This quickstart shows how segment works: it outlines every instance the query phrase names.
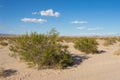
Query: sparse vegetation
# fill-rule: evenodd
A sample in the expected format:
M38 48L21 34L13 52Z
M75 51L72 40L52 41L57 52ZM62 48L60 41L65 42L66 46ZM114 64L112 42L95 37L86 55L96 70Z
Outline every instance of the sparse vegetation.
M20 57L20 59L24 60L25 61L29 63L27 64L31 67L36 66L40 69L43 68L65 68L70 65L72 65L73 62L71 57L69 53L70 53L67 49L67 47L66 46L59 43L58 40L58 34L54 29L52 30L47 34L43 34L31 33L29 36L28 34L24 35L21 36L16 38L15 40L14 38L13 44L10 48L10 50L14 52L15 53L11 53L14 55Z
M120 47L118 50L114 52L114 55L120 55Z
M5 40L11 39L11 37L5 36L0 36L0 41L4 41Z
M74 37L66 36L63 36L59 37L60 42L61 41L64 41L68 43L71 42L75 42L76 39L79 39L79 37Z
M117 39L113 37L114 38L110 37L108 37L103 40L105 40L104 45L105 46L114 45L112 44L116 43Z
M94 38L83 37L79 38L79 39L75 41L75 43L74 47L79 50L88 54L89 53L96 53L97 51L97 47L98 43L97 42Z
M4 46L8 46L8 43L3 41L2 42L1 40L0 45Z
M119 41L120 43L120 37L117 37L117 41Z

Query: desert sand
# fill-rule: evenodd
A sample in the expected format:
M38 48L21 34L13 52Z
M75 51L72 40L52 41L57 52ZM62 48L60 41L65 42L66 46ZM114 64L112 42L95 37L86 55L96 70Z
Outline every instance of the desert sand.
M120 80L120 56L114 55L114 53L118 48L120 43L118 42L113 45L107 46L102 45L103 43L102 39L97 41L101 44L98 47L99 50L103 50L104 52L100 54L93 54L87 55L88 57L89 58L85 59L78 65L67 68L69 69L58 70L50 69L38 70L35 68L28 68L28 67L25 63L25 62L19 60L9 56L10 50L9 52L9 47L6 47L0 46L0 67L5 68L7 70L13 70L13 73L7 77L5 78L0 78L0 80ZM69 51L73 54L79 55L80 56L85 54L77 50L73 47L73 43L64 43L68 45L69 45Z

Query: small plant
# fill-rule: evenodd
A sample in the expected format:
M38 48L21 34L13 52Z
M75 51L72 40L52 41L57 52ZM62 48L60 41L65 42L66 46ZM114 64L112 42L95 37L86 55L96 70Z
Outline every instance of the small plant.
M114 45L112 44L116 43L117 38L116 40L116 38L111 38L107 37L109 38L105 38L104 46Z
M6 42L2 42L4 41L0 42L0 45L4 46L8 46L8 43Z
M15 39L14 40L13 44L10 48L10 50L14 52L13 54L19 57L21 57L19 58L29 63L27 64L31 67L36 66L40 69L41 68L65 68L70 65L72 65L73 62L71 57L69 53L70 53L67 49L67 47L66 46L59 43L58 40L58 34L55 30L51 30L48 34L43 34L31 33L29 36L28 34L20 36Z
M120 55L120 47L118 50L114 52L114 55Z
M96 53L97 51L97 47L98 43L97 42L94 38L83 37L79 38L79 39L75 41L75 43L74 47L79 50L88 54L89 53Z

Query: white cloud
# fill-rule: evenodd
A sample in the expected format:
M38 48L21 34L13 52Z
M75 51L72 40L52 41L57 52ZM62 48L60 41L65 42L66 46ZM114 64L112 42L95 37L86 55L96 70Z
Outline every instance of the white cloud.
M84 33L80 33L77 35L89 36L110 36L115 35L119 35L119 33L113 32L93 32L87 33L89 32L82 32Z
M32 12L33 16L34 15L38 14L38 12Z
M77 27L76 29L81 30L85 29L83 30L94 31L103 30L105 28L99 27L97 27L87 28L83 26L81 27Z
M82 30L86 28L87 27L77 27L77 29Z
M103 30L103 28L97 27L95 28L88 28L87 30L91 31L102 30Z
M120 33L112 32L107 32L105 33L101 33L104 35L116 35Z
M24 18L22 19L21 20L21 21L26 22L39 23L44 23L48 21L43 19L30 18Z
M60 15L60 13L59 12L55 12L51 9L49 9L45 11L43 10L44 11L40 11L41 16L52 16L59 17Z
M82 21L74 20L76 21L72 21L71 23L78 24L84 24L89 22L86 21Z

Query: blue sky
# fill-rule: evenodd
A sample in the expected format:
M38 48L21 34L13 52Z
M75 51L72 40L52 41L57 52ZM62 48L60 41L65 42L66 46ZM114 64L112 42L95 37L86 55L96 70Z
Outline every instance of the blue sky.
M120 25L120 0L0 0L0 33L9 34L21 34L33 32L44 33L48 31L53 28L56 28L57 31L60 32L61 35L75 36L84 35L120 35L120 29L119 31Z

